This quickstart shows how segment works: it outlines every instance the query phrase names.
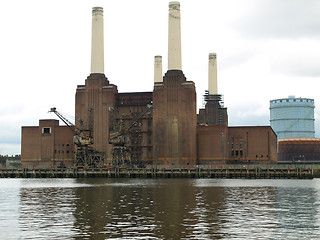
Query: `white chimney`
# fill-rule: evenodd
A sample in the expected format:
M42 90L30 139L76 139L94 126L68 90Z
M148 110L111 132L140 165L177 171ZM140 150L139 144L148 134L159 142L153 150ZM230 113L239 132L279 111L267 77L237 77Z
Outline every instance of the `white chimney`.
M209 55L208 72L208 88L209 94L218 94L217 77L217 68L216 53L210 53Z
M102 7L93 7L92 12L92 33L91 64L91 73L104 73L104 38L103 9Z
M154 59L154 82L161 82L163 81L162 76L162 56L155 56Z
M169 23L168 30L169 28L168 35L168 70L182 70L181 57L181 34L180 13L180 3L175 1L169 3Z

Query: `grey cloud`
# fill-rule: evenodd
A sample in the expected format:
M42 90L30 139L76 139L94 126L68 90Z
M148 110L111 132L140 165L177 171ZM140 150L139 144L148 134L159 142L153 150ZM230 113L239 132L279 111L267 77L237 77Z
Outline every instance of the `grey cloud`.
M228 107L229 125L232 126L255 126L259 125L262 126L266 126L270 125L269 120L269 110L268 105L264 104L260 102L249 102L245 100L244 99L243 104L239 104L235 107L235 103L230 102L231 105Z
M281 73L290 76L305 77L309 77L313 78L320 77L320 71L319 64L318 66L315 62L313 63L309 63L309 64L304 62L299 64L298 62L289 61L287 62L275 62L273 66L273 71L277 73Z
M258 6L254 7L255 11L241 19L237 19L233 24L236 29L243 34L248 34L253 36L265 38L266 37L280 37L284 38L288 37L291 38L308 37L313 36L320 37L320 1L316 0L266 0L262 1L255 1L254 4Z
M297 43L294 47L295 47L294 51L290 51L290 48L283 53L278 53L272 62L271 60L270 63L273 72L280 73L284 74L288 76L303 77L312 77L310 78L320 77L320 70L319 66L320 60L320 51L316 49L311 49L313 48L303 46L301 43ZM310 46L317 45L313 43L310 43ZM305 45L309 43L305 43Z
M250 60L256 56L251 49L246 49L246 51L240 52L235 52L232 54L226 56L222 56L221 59L221 61L219 63L221 67L221 69L227 69L230 67L236 66L238 65L245 64Z
M249 116L241 118L236 116L233 116L229 114L229 126L269 126L270 124L268 115L262 116Z

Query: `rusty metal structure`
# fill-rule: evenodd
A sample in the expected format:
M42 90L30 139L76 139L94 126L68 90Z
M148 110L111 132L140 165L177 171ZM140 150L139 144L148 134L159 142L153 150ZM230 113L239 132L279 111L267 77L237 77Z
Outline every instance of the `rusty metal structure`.
M142 137L140 133L141 133L140 129L142 125L142 121L141 120L143 116L151 111L153 105L148 104L146 108L141 112L137 114L133 114L133 118L130 122L128 126L125 126L124 121L124 114L117 118L116 116L119 111L113 108L109 107L109 121L110 125L109 130L109 143L112 144L112 152L111 165L116 166L120 166L124 165L128 166L136 163L136 161L131 162L131 159L135 157L136 145L141 142ZM130 142L134 144L129 147L128 145Z
M93 146L93 140L92 131L90 127L85 127L82 120L80 118L79 120L81 128L77 127L70 121L54 108L51 108L49 112L56 114L74 133L73 141L75 148L75 162L74 167L101 167L104 161L103 157L105 155L101 152L94 150Z

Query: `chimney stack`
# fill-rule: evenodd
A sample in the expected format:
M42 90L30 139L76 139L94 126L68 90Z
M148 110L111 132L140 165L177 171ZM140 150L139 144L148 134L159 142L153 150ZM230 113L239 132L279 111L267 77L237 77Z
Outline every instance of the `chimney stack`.
M162 56L155 56L154 59L154 80L155 84L157 82L163 82L162 75Z
M209 94L218 94L217 77L217 68L216 53L210 53L209 55L208 72L208 88Z
M181 34L180 13L180 3L175 1L169 3L169 23L168 30L169 28L168 37L168 70L182 70L181 57Z
M103 12L103 8L101 7L93 7L92 12L92 34L91 63L91 73L104 73L104 33Z

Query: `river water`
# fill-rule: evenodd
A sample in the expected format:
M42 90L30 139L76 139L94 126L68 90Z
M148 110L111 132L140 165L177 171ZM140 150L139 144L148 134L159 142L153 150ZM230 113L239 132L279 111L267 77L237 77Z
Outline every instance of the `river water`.
M309 239L320 239L320 179L306 180L282 180L210 179L0 179L0 239Z

